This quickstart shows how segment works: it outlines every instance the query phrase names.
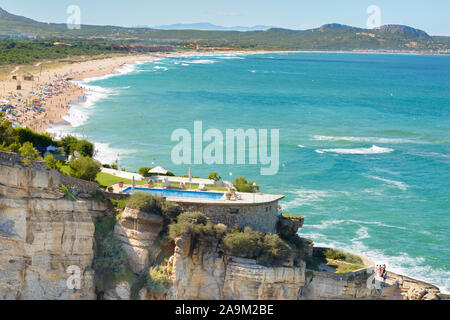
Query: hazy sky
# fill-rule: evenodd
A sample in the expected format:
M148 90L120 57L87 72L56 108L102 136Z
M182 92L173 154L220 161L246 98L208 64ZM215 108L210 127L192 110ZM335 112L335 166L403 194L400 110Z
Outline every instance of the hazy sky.
M180 23L208 22L225 26L233 26L237 25L250 26L258 24L297 29L304 29L314 27L333 22L364 27L368 17L366 10L369 5L378 5L381 10L381 24L403 24L415 27L434 35L450 35L450 0L316 0L227 0L223 1L209 0L75 0L0 0L0 7L15 14L21 15L45 22L66 22L67 17L66 10L69 5L78 5L81 9L82 24L89 24L130 26L141 25L156 25Z

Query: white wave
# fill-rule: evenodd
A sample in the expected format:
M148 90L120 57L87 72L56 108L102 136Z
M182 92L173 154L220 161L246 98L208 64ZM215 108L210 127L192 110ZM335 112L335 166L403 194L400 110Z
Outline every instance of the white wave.
M94 142L94 147L95 151L94 158L95 159L99 161L103 164L113 164L118 158L118 154L119 156L119 160L120 162L120 158L124 155L135 153L138 151L134 150L130 150L114 148L110 147L110 145L106 143L98 142Z
M297 146L300 148L305 148L305 146L300 144Z
M434 269L427 264L425 259L421 257L415 258L410 257L408 254L400 252L394 256L388 255L378 249L367 248L357 237L350 243L346 243L338 241L334 241L322 234L314 232L306 232L300 231L300 236L309 238L314 241L314 246L325 247L331 247L348 252L364 256L370 259L376 264L386 264L388 271L407 276L436 285L444 293L450 293L450 270Z
M159 66L155 66L154 69L166 71L169 69L167 67Z
M381 181L391 185L393 185L400 189L401 190L406 190L410 187L408 185L400 181L391 180L375 176L368 175L367 177L372 179Z
M407 229L404 227L395 226L384 224L380 222L376 221L369 221L351 220L346 220L346 222L354 223L358 224L362 224L375 225L384 227L389 228L395 228L405 230Z
M235 56L232 55L228 56L220 56L216 58L223 59L238 59L242 60L246 58L244 58L239 56Z
M320 224L312 225L308 224L307 227L308 228L312 228L322 230L327 229L330 227L336 227L336 226L345 222L345 220L322 220Z
M295 191L289 192L290 194L295 195L293 199L282 204L283 209L287 209L300 207L305 205L314 206L318 202L323 202L327 198L339 196L349 196L351 193L344 191L330 191L316 190L304 189L300 189Z
M70 134L72 134L73 128L81 126L88 120L89 116L93 111L93 105L97 102L108 97L115 92L112 90L103 88L99 86L88 85L82 81L76 83L85 89L84 94L84 98L80 101L76 101L69 103L69 110L67 114L62 117L69 125L56 125L47 129L47 132L56 138L61 138Z
M427 144L427 142L420 141L416 140L404 139L392 138L370 137L362 137L340 136L329 136L315 135L312 139L319 141L341 141L358 142L375 143L398 144L406 143L417 144Z
M329 197L329 193L325 191L315 190L299 189L301 190L297 190L294 192L290 192L294 194L295 194L295 198L293 200L286 202L283 204L283 208L286 209L303 206L304 205L311 205L316 202L324 201L324 198Z
M370 148L351 148L345 149L347 148L327 149L320 149L316 150L317 153L321 153L321 154L326 152L330 153L345 154L377 154L390 153L394 151L394 149L386 148L379 147L375 145L374 145Z
M389 228L394 228L403 230L407 230L406 229L405 227L394 226L381 223L382 222L373 221L347 220L337 220L333 219L335 220L324 220L320 222L320 224L311 225L309 224L308 223L307 228L312 228L316 229L323 230L327 229L331 227L335 227L341 224L356 224L368 231L367 228L362 225L374 225Z
M359 241L365 239L370 238L370 236L368 232L368 228L364 226L360 226L360 227L356 232L357 237L356 237L350 240L353 241Z
M200 59L198 60L197 60L187 61L192 64L212 64L216 62L217 62L217 61L206 59Z
M180 64L183 66L189 66L189 64L185 63Z

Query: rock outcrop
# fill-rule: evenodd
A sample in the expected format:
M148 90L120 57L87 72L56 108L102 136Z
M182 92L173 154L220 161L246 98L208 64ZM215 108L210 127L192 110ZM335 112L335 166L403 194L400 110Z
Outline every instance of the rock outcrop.
M220 299L266 299L270 300L281 299L297 299L301 288L305 282L305 263L297 267L266 267L256 264L256 260L245 259L234 257L227 257L223 252L216 238L204 238L197 240L191 236L176 238L174 255L169 262L173 268L173 284L169 297L175 299Z
M56 171L34 166L24 166L14 161L4 161L1 157L0 162L0 299L96 299L94 283L94 272L91 268L93 257L94 225L91 217L104 214L108 207L100 201L90 200L67 201L59 191L59 186L65 178ZM67 282L71 274L67 273L70 266L74 266L74 278L80 278L80 290L69 289ZM69 282L77 288L77 280Z
M152 245L158 237L164 226L164 218L159 215L151 214L134 209L126 208L122 214L121 218L114 228L114 233L122 241L122 246L130 259L130 266L134 273L139 273L149 266L151 254L151 250L158 251L162 249ZM152 252L156 256L159 252Z

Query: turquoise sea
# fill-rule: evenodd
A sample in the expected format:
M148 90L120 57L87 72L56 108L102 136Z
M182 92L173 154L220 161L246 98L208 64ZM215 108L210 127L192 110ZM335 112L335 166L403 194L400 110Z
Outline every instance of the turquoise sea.
M436 284L445 292L450 291L450 56L330 53L273 53L245 55L204 55L169 58L122 68L121 74L92 79L83 83L88 89L88 100L82 104L74 105L66 118L73 126L52 129L64 133L71 132L97 142L97 158L109 163L120 157L120 165L133 172L142 166L160 165L178 174L187 174L189 165L177 166L171 162L171 151L176 143L170 140L174 129L183 128L193 132L194 120L202 120L205 129L280 129L280 169L276 176L260 176L260 165L192 165L193 174L203 177L216 170L226 180L243 175L259 184L263 192L287 195L282 204L286 212L305 216L305 225L300 234L315 241L316 245L331 246L368 256L378 263L387 263L388 269Z

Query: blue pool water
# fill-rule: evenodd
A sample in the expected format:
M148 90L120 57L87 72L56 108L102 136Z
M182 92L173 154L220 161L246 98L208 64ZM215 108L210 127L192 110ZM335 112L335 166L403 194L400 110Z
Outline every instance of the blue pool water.
M223 198L224 193L211 192L191 191L176 190L168 189L156 189L140 188L136 187L134 192L145 192L160 196L167 197L191 198L207 199L211 199L216 200ZM132 194L133 192L131 187L128 187L122 192L128 194Z
M287 195L282 204L285 211L305 216L305 224L299 234L313 240L316 245L331 246L365 255L379 263L387 263L388 269L436 284L445 292L450 291L450 56L329 53L272 53L267 54L235 56L224 55L169 58L138 65L130 73L88 82L88 100L86 104L75 106L67 119L75 126L64 129L96 142L97 156L102 162L110 162L120 158L120 165L131 171L136 171L141 167L159 165L177 174L188 175L189 165L174 165L170 153L175 144L171 139L172 132L179 127L193 132L193 120L202 120L204 129L216 128L223 132L228 128L280 129L280 170L276 176L260 176L260 165L191 165L195 176L207 177L210 172L217 171L226 181L242 175L258 183L263 192Z

